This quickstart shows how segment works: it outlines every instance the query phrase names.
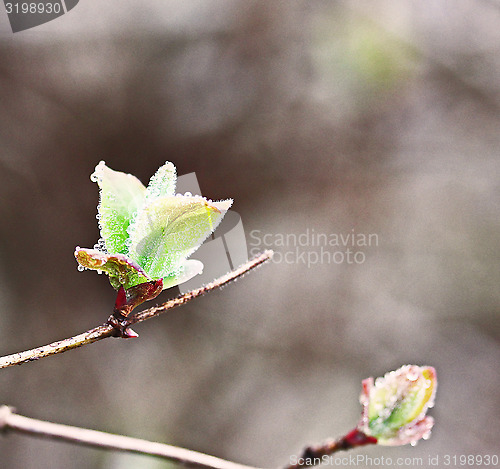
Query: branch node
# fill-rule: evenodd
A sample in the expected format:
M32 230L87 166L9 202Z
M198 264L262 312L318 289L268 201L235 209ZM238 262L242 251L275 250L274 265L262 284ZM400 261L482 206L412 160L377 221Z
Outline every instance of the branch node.
M109 316L107 324L114 328L114 332L113 337L124 338L136 338L140 336L128 326L130 326L130 320L124 316L117 317L116 311L114 314Z

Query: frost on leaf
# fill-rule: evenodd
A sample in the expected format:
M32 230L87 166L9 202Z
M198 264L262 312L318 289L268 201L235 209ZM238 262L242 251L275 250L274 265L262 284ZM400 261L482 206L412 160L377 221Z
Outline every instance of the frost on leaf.
M167 196L174 196L177 178L175 166L170 162L166 162L163 166L162 165L151 178L145 193L145 205L160 197Z
M142 283L152 281L141 267L122 254L107 254L97 250L77 247L75 251L75 257L80 265L84 268L105 272L109 277L111 285L117 290L122 286L127 289Z
M215 229L233 201L210 202L201 197L175 196L165 196L155 200L140 212L129 229L130 237L130 251L129 256L137 262L153 278L167 277L178 274L182 266L183 261L193 253Z
M77 248L75 255L80 265L80 269L86 268L106 272L113 287L118 290L122 285L126 290L140 284L162 279L164 289L177 285L202 272L203 266L201 262L187 259L216 228L231 205L233 200L213 202L199 196L195 196L175 194L177 176L175 166L169 162L160 167L145 188L135 176L110 169L101 161L96 167L90 179L98 183L100 190L100 200L98 208L98 215L101 240L94 250Z
M100 191L100 200L98 208L99 228L100 226L101 235L104 240L107 252L115 254L115 253L126 254L128 235L127 230L134 214L142 206L146 189L143 185L135 176L110 169L101 161L96 167L90 179L99 185Z
M388 373L374 382L373 377L363 380L363 391L360 397L360 401L363 406L363 412L358 428L367 435L375 437L380 445L404 445L410 443L415 445L418 440L428 438L434 423L433 418L426 415L428 409L433 407L437 383L436 373L434 368L426 366L406 365L395 371Z

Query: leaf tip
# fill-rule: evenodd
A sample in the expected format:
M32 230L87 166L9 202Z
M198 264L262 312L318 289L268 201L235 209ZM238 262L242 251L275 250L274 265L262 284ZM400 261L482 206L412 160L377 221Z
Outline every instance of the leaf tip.
M90 176L90 180L93 182L99 182L102 178L102 173L106 167L105 161L101 160L96 166L93 173Z
M215 207L219 212L227 212L232 205L233 203L233 199L228 199L224 200L215 202L211 202L211 205Z

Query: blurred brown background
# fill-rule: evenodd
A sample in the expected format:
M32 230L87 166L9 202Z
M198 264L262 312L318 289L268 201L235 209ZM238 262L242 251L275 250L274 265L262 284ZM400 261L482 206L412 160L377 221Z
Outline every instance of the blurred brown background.
M372 457L422 457L426 468L429 456L498 453L499 415L499 211L498 160L500 145L500 3L494 0L449 2L296 0L82 1L67 15L31 30L12 34L3 9L0 18L0 354L8 354L76 334L105 321L115 296L105 277L77 271L73 253L75 245L91 247L99 237L96 223L97 187L88 177L102 158L111 168L133 173L145 182L165 160L173 161L181 175L195 170L203 193L210 198L235 198L234 209L241 215L250 247L252 229L272 235L294 233L376 233L379 245L364 248L365 263L304 265L300 260L270 264L226 288L138 327L139 340L107 340L55 357L0 371L0 404L14 405L24 415L175 444L245 463L269 467L283 465L306 444L341 435L357 424L361 380L409 363L435 365L440 382L433 416L437 422L431 439L414 447L370 448L356 452ZM165 468L170 464L149 458L94 450L12 434L0 439L0 467L12 469ZM296 247L275 247L281 254Z

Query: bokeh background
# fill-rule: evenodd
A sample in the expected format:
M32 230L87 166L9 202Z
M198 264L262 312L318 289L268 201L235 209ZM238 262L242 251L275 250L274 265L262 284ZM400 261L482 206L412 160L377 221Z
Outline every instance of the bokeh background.
M416 1L404 0L150 0L82 0L70 13L37 28L12 34L2 5L0 24L0 355L11 353L73 335L105 321L115 296L105 277L77 270L73 254L75 245L92 247L99 235L96 222L97 186L88 179L100 159L115 169L133 173L145 182L166 159L174 162L180 175L195 171L203 193L212 199L232 197L243 222L250 250L259 248L251 232L274 236L294 233L377 234L378 245L360 248L366 259L360 264L273 262L230 286L137 327L138 340L109 339L62 355L0 371L0 403L14 406L24 415L179 445L243 463L269 468L283 465L306 444L342 435L356 425L359 414L360 381L409 363L435 365L440 381L433 415L437 421L431 439L412 447L359 449L356 455L419 458L427 468L429 456L498 453L499 415L499 276L500 4L497 0ZM11 434L0 438L0 467L11 469L167 468L170 464L150 458L119 454ZM278 254L297 249L293 246L274 246ZM299 252L318 251L317 247L299 246Z

